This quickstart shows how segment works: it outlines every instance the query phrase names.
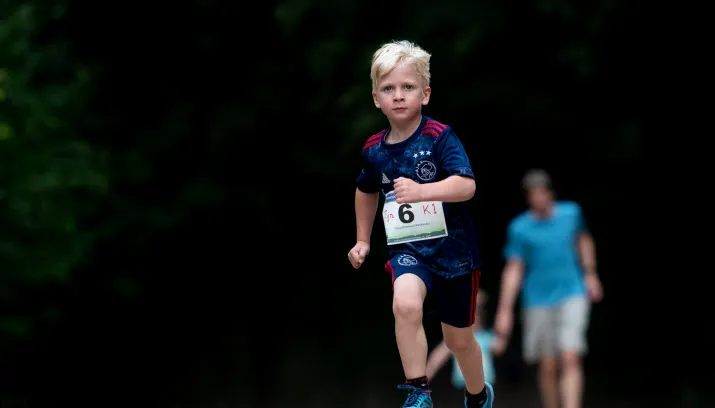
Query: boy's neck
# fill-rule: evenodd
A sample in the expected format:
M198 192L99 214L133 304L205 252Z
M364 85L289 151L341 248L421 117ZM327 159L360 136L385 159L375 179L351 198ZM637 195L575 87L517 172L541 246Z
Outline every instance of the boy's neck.
M409 138L419 127L422 121L422 115L419 115L407 122L401 123L391 123L391 128L389 132L388 137L390 143L398 143L403 141Z

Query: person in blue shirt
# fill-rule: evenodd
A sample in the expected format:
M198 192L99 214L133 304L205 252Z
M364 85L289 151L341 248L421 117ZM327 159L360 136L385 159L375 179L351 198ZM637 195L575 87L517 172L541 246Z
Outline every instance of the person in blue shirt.
M485 307L488 297L485 291L480 290L477 299L477 306L476 315L472 327L475 338L480 346L482 353L482 358L485 381L493 385L496 380L496 374L493 361L492 350L495 347L503 347L498 342L492 330L485 326ZM452 366L451 377L452 385L456 388L462 390L465 388L465 382L459 365L453 355L449 350L443 340L429 355L427 362L427 377L432 381L435 377L436 373L451 359Z
M523 183L530 208L512 220L508 227L504 254L507 262L502 277L500 298L495 321L495 329L505 345L513 327L513 309L520 287L523 316L523 356L527 363L538 363L540 394L544 408L581 408L584 377L581 360L587 349L586 335L591 302L599 302L603 296L603 289L597 272L594 241L586 228L580 206L575 202L555 200L549 175L544 170L531 170L524 176ZM503 346L494 353L503 352Z
M432 398L426 373L427 343L422 323L424 299L429 292L434 299L446 343L460 364L466 381L465 408L492 408L494 400L492 387L484 381L480 349L472 330L480 273L480 258L475 229L465 202L475 195L474 175L467 155L454 129L422 114L422 107L430 101L430 54L418 46L407 41L394 41L381 46L373 56L371 71L373 102L387 118L389 127L368 138L362 149L363 167L356 181L355 202L357 242L347 255L354 269L362 266L370 250L371 234L381 194L384 198L381 214L387 240L389 259L385 267L392 277L393 301L396 340L406 380L398 387L409 392L403 408L432 408Z

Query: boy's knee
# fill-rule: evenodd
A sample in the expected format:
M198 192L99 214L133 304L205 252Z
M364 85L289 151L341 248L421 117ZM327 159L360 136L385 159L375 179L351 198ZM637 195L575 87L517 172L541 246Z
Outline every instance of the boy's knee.
M454 328L444 333L445 344L452 353L456 354L460 354L468 350L473 347L478 347L478 344L475 339L473 330L469 328L458 329Z
M415 296L396 295L393 300L393 313L396 319L413 322L421 322L422 318L422 301L419 297Z
M399 276L394 283L393 306L393 313L396 319L417 323L422 323L423 304L426 294L426 286L421 278L415 274L407 273Z

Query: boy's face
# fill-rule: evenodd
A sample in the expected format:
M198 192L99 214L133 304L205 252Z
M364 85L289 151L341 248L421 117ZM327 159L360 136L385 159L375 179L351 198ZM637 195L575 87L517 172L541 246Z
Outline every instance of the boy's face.
M373 95L375 106L381 109L391 123L395 123L408 122L421 114L421 107L429 102L429 99L431 90L429 86L423 87L420 76L415 71L411 65L403 63L399 65L389 73L378 80L376 86L376 91L373 91Z

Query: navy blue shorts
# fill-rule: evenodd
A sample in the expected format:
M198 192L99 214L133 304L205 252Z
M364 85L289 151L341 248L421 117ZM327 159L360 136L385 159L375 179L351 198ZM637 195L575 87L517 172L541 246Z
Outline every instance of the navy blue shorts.
M386 271L391 274L393 287L396 279L403 274L410 273L417 275L425 284L429 295L432 299L439 320L443 323L460 328L471 326L474 322L476 314L477 298L480 274L479 269L467 274L451 278L445 278L435 273L431 267L417 260L413 255L401 254L390 259L385 266Z

